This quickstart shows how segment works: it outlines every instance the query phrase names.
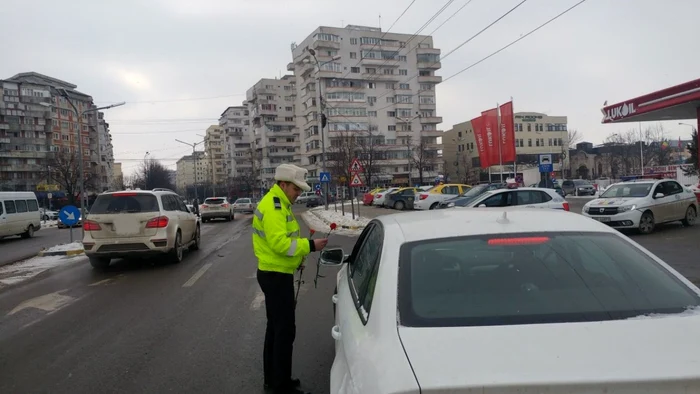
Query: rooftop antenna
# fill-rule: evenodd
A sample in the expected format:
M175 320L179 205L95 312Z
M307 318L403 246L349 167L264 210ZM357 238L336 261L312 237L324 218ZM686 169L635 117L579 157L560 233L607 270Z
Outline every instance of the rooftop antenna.
M381 14L379 14L379 28L381 32Z
M507 217L507 211L504 211L502 216L497 219L497 222L501 224L505 224L509 223L509 219Z

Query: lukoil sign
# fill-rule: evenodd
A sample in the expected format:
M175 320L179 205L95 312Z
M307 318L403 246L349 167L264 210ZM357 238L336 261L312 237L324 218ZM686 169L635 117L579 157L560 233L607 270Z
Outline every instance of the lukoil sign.
M633 103L624 103L620 105L603 111L604 115L604 121L612 121L620 119L627 117L636 113L636 109Z

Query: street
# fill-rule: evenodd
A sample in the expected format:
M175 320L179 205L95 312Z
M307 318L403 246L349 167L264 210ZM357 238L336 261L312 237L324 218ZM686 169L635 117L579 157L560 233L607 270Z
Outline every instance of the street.
M166 392L213 392L262 393L262 353L265 324L264 301L255 277L256 263L251 246L251 215L237 215L234 222L213 222L203 225L202 250L185 254L185 260L179 264L115 262L106 273L95 272L84 259L49 275L0 292L0 393L41 392L64 393L114 392L143 393ZM328 393L330 369L334 355L334 343L330 333L333 322L331 297L335 284L335 269L324 268L317 290L313 284L317 255L312 255L307 262L297 310L297 334L294 357L294 376L301 379L303 388L314 393ZM679 224L659 226L654 234L646 236L631 234L632 238L668 262L693 281L700 282L700 271L697 267L697 241L700 237L700 226L685 229ZM349 253L356 238L332 235L329 246L340 245ZM394 213L397 211L361 206L362 214ZM573 212L580 212L583 201L570 204ZM308 234L308 227L300 220L303 234ZM305 207L294 207L298 218Z
M56 227L42 227L40 230L35 232L33 238L25 239L17 236L0 239L0 267L4 265L34 256L43 248L49 248L56 245L70 242L70 229L59 229ZM73 229L73 236L75 240L81 240L81 229L78 227Z

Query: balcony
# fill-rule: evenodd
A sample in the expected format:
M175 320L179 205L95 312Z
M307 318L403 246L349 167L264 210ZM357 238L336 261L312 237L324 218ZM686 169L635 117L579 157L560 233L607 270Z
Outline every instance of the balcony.
M397 59L387 59L367 58L361 58L361 64L365 66L372 66L393 67L399 67L400 65Z
M435 110L436 108L436 104L434 103L429 103L431 104L425 103L419 103L419 109L422 110Z
M417 55L428 54L439 55L441 54L441 50L437 48L416 48L415 50Z
M340 49L341 47L341 42L322 40L317 40L313 42L312 46L314 49L319 48L323 48Z
M432 83L437 84L442 82L442 76L418 76L417 79L419 83Z
M417 68L420 69L431 69L436 70L441 68L441 62L424 61L420 61L418 62L417 63Z
M9 172L41 172L46 171L46 167L36 164L0 164L0 171Z
M443 120L442 117L434 116L431 116L427 117L421 117L420 119L420 123L425 124L435 124L442 123Z
M421 130L420 132L420 136L423 137L440 137L444 135L444 132L441 130Z
M372 80L373 81L397 82L404 78L403 76L396 74L371 73L362 73L363 78Z
M294 64L295 63L291 62L287 64L287 71L289 71L293 72L295 69Z

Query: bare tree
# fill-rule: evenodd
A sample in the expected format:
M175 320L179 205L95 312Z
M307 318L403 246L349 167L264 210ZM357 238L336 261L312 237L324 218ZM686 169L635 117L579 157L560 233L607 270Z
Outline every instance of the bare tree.
M339 132L334 132L330 138L330 146L327 151L327 154L329 169L337 178L344 177L349 180L351 175L349 169L356 154L357 146L356 148L357 141L352 133L345 131L337 131Z
M656 165L663 166L671 164L671 148L668 142L668 134L660 123L656 125L648 127L643 134L642 141L645 143L643 149L645 157L645 166L652 166Z
M567 139L568 147L573 149L575 148L577 143L578 143L582 140L583 136L578 130L574 129L569 129L567 135Z
M175 186L172 181L170 176L170 172L158 159L145 159L139 166L139 167L135 173L135 179L136 187L146 190L151 190L157 188L165 188L174 190Z
M80 188L79 158L77 152L71 152L65 147L60 150L53 153L52 157L49 161L50 172L49 177L54 180L66 192L70 204L75 204L76 200L75 197ZM89 171L85 171L84 184L85 191L90 190L93 186L93 174Z
M433 146L434 142L431 141L430 138L421 138L418 144L414 145L410 145L411 159L413 164L418 171L420 184L424 184L424 173L428 171L434 171L434 168L438 161L438 154L437 149ZM411 144L411 140L409 140L409 144Z
M238 171L239 175L234 178L234 183L240 186L244 186L244 188L252 194L258 188L260 181L260 169L262 165L261 154L256 150L252 148L249 148L246 153L247 159L250 160L251 166L250 168L241 169Z
M458 174L460 175L458 180L463 183L468 184L472 183L474 173L473 169L472 161L470 156L466 154L462 154L459 158Z
M355 155L362 166L366 186L371 187L376 179L378 174L382 172L378 162L384 158L384 152L380 147L385 143L382 135L373 133L371 128L366 132L356 133L354 137L355 143Z

